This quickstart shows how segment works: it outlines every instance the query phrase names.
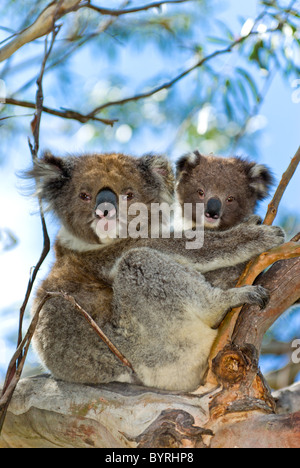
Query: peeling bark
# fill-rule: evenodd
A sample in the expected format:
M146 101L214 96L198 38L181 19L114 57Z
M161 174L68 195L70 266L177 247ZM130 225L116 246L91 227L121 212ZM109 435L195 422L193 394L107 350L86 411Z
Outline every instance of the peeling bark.
M27 447L32 448L47 447L51 448L66 447L103 448L172 447L193 447L202 445L202 434L210 434L208 430L203 429L208 419L208 406L210 394L198 395L161 392L152 389L124 384L113 384L96 387L56 381L51 376L40 376L21 380L17 387L8 410L0 439L0 448L9 447L16 448Z
M287 415L265 415L257 414L240 422L236 419L226 420L222 420L222 427L216 431L215 435L212 439L211 444L211 448L299 448L300 444L300 412Z

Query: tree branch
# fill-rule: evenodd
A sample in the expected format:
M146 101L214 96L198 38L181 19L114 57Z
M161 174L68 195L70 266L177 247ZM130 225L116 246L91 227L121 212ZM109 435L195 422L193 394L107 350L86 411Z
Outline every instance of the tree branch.
M11 41L0 49L0 62L4 61L16 52L20 48L27 43L31 42L36 39L45 35L46 35L52 31L54 22L66 14L77 9L78 9L81 0L60 0L51 3L45 8L33 24L21 32Z
M217 382L222 389L212 400L210 404L210 411L211 421L217 421L227 415L240 413L241 419L246 418L250 411L258 411L266 413L275 413L276 404L259 368L259 357L263 338L265 333L280 315L297 300L300 294L300 256L298 258L280 261L273 265L256 283L264 287L270 291L270 302L264 310L260 310L258 306L244 306L238 317L231 339L215 356L211 362L211 373L215 380L210 378L210 383Z
M300 246L298 242L291 241L262 254L248 264L238 283L238 286L252 285L256 278L267 268L280 260L286 259L286 260L295 258L299 261L300 253ZM241 313L241 311L248 310L248 306L231 309L221 324L217 338L212 348L210 356L210 369L207 380L212 383L216 382L211 370L211 364L214 357L227 345L231 342L233 333L238 319ZM295 300L287 305L285 309L281 310L280 315L300 297L300 289L298 289ZM257 314L259 315L262 313L255 308ZM248 323L251 329L251 324Z
M86 123L91 120L100 122L106 125L113 126L119 119L107 119L99 118L95 116L88 115L84 115L78 112L71 110L66 110L62 111L56 110L42 105L42 109L45 113L66 119L75 120L81 123ZM6 98L5 104L14 105L27 108L35 109L36 105L33 103L19 100L11 98Z
M42 108L44 112L64 118L77 120L82 123L92 120L99 121L105 124L113 126L116 120L102 119L96 117L97 114L108 108L116 106L121 106L130 102L134 102L151 97L163 90L170 89L178 82L203 65L216 57L230 53L236 47L244 42L250 37L261 34L253 28L247 35L239 37L228 45L228 47L216 51L202 58L193 65L177 75L172 79L152 89L152 90L122 99L108 102L98 106L87 115L83 115L75 111L67 110L65 112L54 110L46 107ZM145 6L132 9L118 10L104 9L100 7L100 13L116 16L130 12L134 12L156 7L170 2L157 2ZM9 98L5 101L9 104L18 105L24 107L32 108L34 104ZM69 9L69 11L85 7L99 9L86 2ZM278 31L279 26L265 31L270 33ZM189 0L178 0L171 3L182 3ZM46 13L50 7L49 5L40 16ZM48 15L54 13L49 10ZM0 62L1 60L1 49L0 50ZM72 1L77 4L78 2ZM67 10L64 14L68 12Z
M188 68L179 74L171 80L166 82L159 86L152 89L152 90L119 100L109 102L95 108L88 116L93 116L107 108L126 104L132 102L147 98L152 96L163 90L171 89L175 84L206 63L218 56L224 55L230 53L237 46L243 43L247 39L252 36L258 35L259 32L251 30L248 35L240 37L234 41L227 47L223 49L218 50L204 57L197 62L192 66ZM273 32L278 31L278 27L274 28L267 31L268 32Z
M211 448L277 448L299 448L300 426L300 412L284 415L267 415L257 414L244 421L232 420L229 416L228 421L224 420L222 426L216 424L216 433L211 442Z
M297 258L279 261L272 266L256 283L264 287L270 291L270 301L264 310L259 311L257 307L249 306L244 306L237 320L232 337L232 341L239 346L243 343L248 343L254 346L260 352L263 337L272 324L281 316L283 312L293 305L300 296L300 252Z
M103 15L106 15L116 17L139 12L147 11L150 9L159 8L165 5L178 4L190 2L196 0L171 0L169 1L163 1L151 3L147 5L142 6L133 8L115 10L117 9L110 9L102 7L98 7L89 3L83 5L81 6L98 12Z
M103 15L115 16L116 17L127 14L142 11L146 11L153 8L158 8L165 4L178 4L193 0L174 0L157 2L147 5L130 9L118 10L103 8L92 5L88 2L82 2L82 0L60 0L51 3L45 8L33 24L19 33L7 44L0 49L0 62L4 61L12 55L25 44L30 42L49 33L52 29L53 21L58 19L71 12L84 7L97 11Z
M249 262L239 280L237 286L251 285L255 280L257 276L267 268L276 262L280 260L295 258L300 256L300 244L296 241L291 241L280 246L274 248L262 254L255 259Z
M96 333L112 352L125 366L130 368L133 372L135 374L133 367L126 357L119 351L104 333L97 324L91 317L76 301L73 297L63 292L58 293L52 292L46 292L46 300L57 297L61 297L67 301L72 304L72 305L85 319Z

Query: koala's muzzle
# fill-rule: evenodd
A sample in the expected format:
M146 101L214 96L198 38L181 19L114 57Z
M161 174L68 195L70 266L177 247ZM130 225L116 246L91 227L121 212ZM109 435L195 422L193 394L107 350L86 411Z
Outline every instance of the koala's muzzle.
M116 194L112 190L108 189L102 189L98 194L96 198L95 212L97 217L101 219L103 218L112 219L116 217L118 209L118 200Z
M220 217L222 205L221 201L217 198L210 198L207 203L207 206L205 212L205 216L208 218L219 219Z

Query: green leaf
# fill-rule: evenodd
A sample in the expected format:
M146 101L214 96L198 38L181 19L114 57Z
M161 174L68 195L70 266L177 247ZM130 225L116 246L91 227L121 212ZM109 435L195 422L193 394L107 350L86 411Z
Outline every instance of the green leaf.
M233 33L227 24L220 20L216 20L216 23L224 33L226 36L230 41L230 42L234 41L235 38Z
M223 103L225 110L226 114L230 120L233 120L234 118L234 112L232 104L230 101L229 97L229 93L228 91L224 93L223 98Z
M210 42L216 44L224 45L228 45L230 41L228 39L211 36L209 36L205 39Z
M236 72L242 76L246 81L251 91L255 101L258 101L259 97L259 94L256 83L252 77L249 72L244 69L240 67L236 67Z

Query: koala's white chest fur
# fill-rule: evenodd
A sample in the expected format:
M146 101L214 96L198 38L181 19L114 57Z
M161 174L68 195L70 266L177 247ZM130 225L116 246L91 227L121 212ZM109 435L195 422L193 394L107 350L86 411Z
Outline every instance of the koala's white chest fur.
M168 388L174 391L191 391L196 389L201 383L202 378L207 366L209 351L217 335L217 331L213 330L202 322L201 320L194 317L194 320L189 323L185 322L182 328L174 330L170 329L170 333L165 341L165 353L177 351L177 356L175 362L167 363L157 362L156 367L138 365L137 372L139 376L145 385L164 389Z

